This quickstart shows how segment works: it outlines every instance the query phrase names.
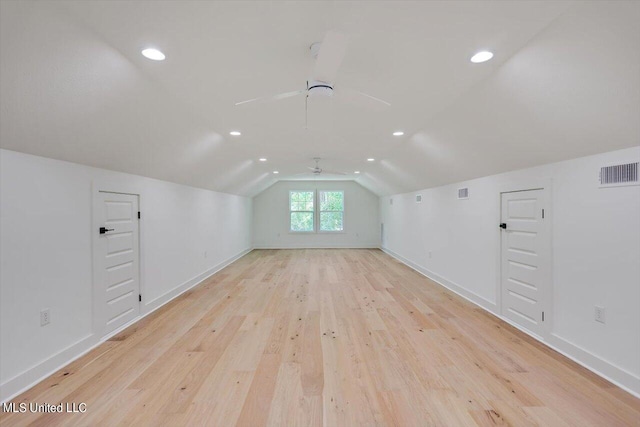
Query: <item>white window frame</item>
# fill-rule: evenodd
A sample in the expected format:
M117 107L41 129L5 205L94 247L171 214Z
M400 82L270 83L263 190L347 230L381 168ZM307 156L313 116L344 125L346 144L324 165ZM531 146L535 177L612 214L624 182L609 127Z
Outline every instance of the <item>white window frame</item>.
M323 233L336 234L345 233L345 212L346 208L345 203L345 194L344 190L316 190L317 206L316 204L318 213L317 218L318 223L317 227L318 233ZM321 210L320 199L319 192L330 193L342 193L343 207L342 211L326 210ZM321 230L321 214L324 212L342 212L342 230Z
M344 190L320 190L316 189L306 190L302 189L298 190L289 190L288 205L288 215L289 233L294 234L308 234L312 233L319 234L344 234L346 229L345 218L346 205L345 192ZM343 211L321 211L320 207L319 192L338 192L343 194ZM298 193L301 192L313 192L313 211L291 211L291 197L292 193ZM305 231L291 230L291 212L301 212L312 213L313 217L313 230ZM342 230L321 230L320 216L321 212L342 212Z
M315 233L317 228L316 227L317 217L316 213L317 207L317 201L316 190L290 190L288 200L288 213L289 229L289 233L293 233L297 234L302 233ZM312 201L313 203L313 211L307 211L291 210L291 199L292 193L307 193L309 192L313 193ZM292 230L291 225L291 215L293 212L312 213L313 217L312 224L312 230Z

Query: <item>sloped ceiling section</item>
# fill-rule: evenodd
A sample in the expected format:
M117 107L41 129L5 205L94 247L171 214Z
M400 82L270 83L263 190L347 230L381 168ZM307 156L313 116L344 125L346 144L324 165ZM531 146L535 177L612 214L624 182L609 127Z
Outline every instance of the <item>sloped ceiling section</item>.
M313 157L322 157L322 167L348 173L338 179L354 179L378 195L405 192L511 170L640 144L640 2L433 2L311 2L71 1L65 2L1 1L0 10L0 145L4 148L236 194L253 196L279 179L308 179L307 166L313 166ZM331 29L339 29L350 37L348 50L334 87L349 87L390 101L391 108L379 108L369 103L352 104L338 98L309 100L308 125L305 129L304 96L274 103L235 107L237 101L304 88L314 63L307 47ZM152 62L139 55L143 47L160 47L168 57L164 62ZM469 57L481 48L495 51L495 59L483 64L470 64ZM230 137L230 130L241 130L242 137ZM400 138L390 134L401 128L406 134Z

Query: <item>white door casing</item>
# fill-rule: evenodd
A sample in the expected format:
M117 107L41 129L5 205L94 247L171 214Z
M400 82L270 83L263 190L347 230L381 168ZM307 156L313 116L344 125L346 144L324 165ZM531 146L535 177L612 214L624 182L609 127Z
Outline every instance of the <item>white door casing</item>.
M138 317L140 311L139 242L139 204L138 195L98 191L95 195L93 230L95 234L93 241L94 274L95 310L95 332L100 336L105 336Z
M543 338L549 332L551 300L551 239L547 191L546 189L529 190L501 193L501 299L501 314L512 322Z

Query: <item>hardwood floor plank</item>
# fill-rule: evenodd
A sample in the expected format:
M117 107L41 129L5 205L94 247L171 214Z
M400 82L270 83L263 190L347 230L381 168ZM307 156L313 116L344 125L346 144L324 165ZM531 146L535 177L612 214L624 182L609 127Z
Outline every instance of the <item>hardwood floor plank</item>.
M486 425L595 426L640 425L640 400L377 250L355 249L307 249L299 250L255 250L14 399L14 403L87 403L87 413L1 413L1 426L116 425L161 426L202 425L277 426L465 426Z
M272 402L274 395L278 370L281 363L281 355L277 353L265 353L262 358L254 377L251 386L244 402L237 426L260 427L266 425Z

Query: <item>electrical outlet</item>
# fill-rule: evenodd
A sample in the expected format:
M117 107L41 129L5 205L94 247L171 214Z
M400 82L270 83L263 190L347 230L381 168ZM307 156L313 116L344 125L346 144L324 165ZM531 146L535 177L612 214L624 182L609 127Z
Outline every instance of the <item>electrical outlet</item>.
M432 253L430 250L428 253L428 258L431 259L432 257Z
M594 315L594 320L604 324L605 322L605 307L595 306Z
M207 251L204 251L204 258L207 258Z
M44 326L50 323L50 309L46 308L48 309L43 309L40 313L40 320L41 326Z

